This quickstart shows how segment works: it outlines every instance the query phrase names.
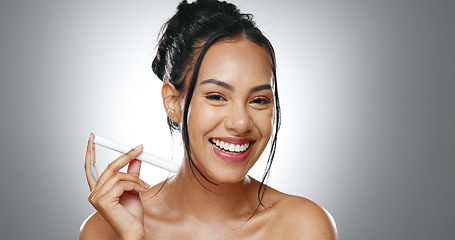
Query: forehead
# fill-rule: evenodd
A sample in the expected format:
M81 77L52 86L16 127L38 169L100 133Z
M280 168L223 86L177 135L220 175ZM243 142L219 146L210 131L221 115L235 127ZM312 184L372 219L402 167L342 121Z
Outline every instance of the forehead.
M203 59L199 73L198 82L208 79L217 79L223 81L234 83L238 81L244 83L248 82L261 83L270 83L272 75L272 66L270 57L264 48L255 43L245 39L238 39L234 40L227 40L216 43L209 47Z

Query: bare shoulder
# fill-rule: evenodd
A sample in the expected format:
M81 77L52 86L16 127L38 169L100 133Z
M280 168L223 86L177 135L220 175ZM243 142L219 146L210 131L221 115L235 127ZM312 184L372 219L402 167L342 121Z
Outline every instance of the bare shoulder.
M282 229L286 230L280 233L284 234L286 239L321 239L334 240L338 239L335 221L328 211L314 202L308 199L302 197L289 195L279 192L273 189L267 189L267 193L271 193L274 203L271 208L276 212L276 222L281 225L278 229Z
M101 215L97 212L95 212L86 219L82 224L80 229L79 238L80 240L87 239L118 239L116 235L110 226Z
M312 201L305 198L294 196L288 196L283 202L281 207L283 212L287 213L288 218L287 225L294 231L290 231L292 239L337 239L337 233L335 221L328 211Z

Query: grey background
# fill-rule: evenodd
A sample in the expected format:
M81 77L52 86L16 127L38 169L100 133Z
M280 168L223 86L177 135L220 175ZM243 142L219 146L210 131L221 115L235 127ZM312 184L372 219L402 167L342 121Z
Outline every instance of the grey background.
M420 1L416 0L378 1L239 1L234 1L243 11L254 13L257 22L276 47L278 61L279 90L282 102L283 123L276 156L268 185L287 193L307 197L329 210L337 222L340 239L446 239L452 237L455 220L455 124L455 1ZM83 160L88 134L92 132L131 144L144 143L147 150L169 158L176 152L167 130L159 95L160 83L149 68L155 50L156 38L161 24L172 15L178 1L99 1L1 0L0 5L0 188L0 234L2 239L75 239L82 221L94 210L86 199L89 193L83 170ZM168 175L161 170L145 166L142 176L153 185ZM115 154L99 149L98 156L101 165L113 160ZM250 174L260 178L264 164L262 159Z

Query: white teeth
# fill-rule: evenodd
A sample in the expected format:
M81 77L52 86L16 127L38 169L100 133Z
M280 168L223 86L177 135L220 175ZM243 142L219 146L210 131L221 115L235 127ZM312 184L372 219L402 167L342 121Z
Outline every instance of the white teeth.
M235 145L235 147L234 151L239 152L240 152L241 146L242 145Z
M222 150L228 151L231 152L240 153L246 151L249 147L250 144L249 143L241 144L242 145L238 144L226 143L220 140L216 139L211 139L211 142L215 145Z
M229 147L229 151L233 152L235 149L235 145L234 144L230 144Z

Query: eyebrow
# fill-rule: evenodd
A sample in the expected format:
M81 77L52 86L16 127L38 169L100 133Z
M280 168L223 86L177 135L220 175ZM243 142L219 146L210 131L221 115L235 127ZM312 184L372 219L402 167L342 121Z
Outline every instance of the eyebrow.
M230 91L234 91L234 87L231 85L225 82L215 79L208 79L201 82L200 85L207 84L214 84L226 89ZM272 88L270 84L263 84L265 85L261 85L251 88L250 93L252 93L264 90L271 90Z
M250 91L250 93L252 93L264 90L272 90L272 88L270 84L266 84L258 86L252 88Z
M214 84L231 91L235 90L233 89L235 88L231 85L225 82L219 80L213 79L208 79L203 81L199 84L201 85L206 84Z

